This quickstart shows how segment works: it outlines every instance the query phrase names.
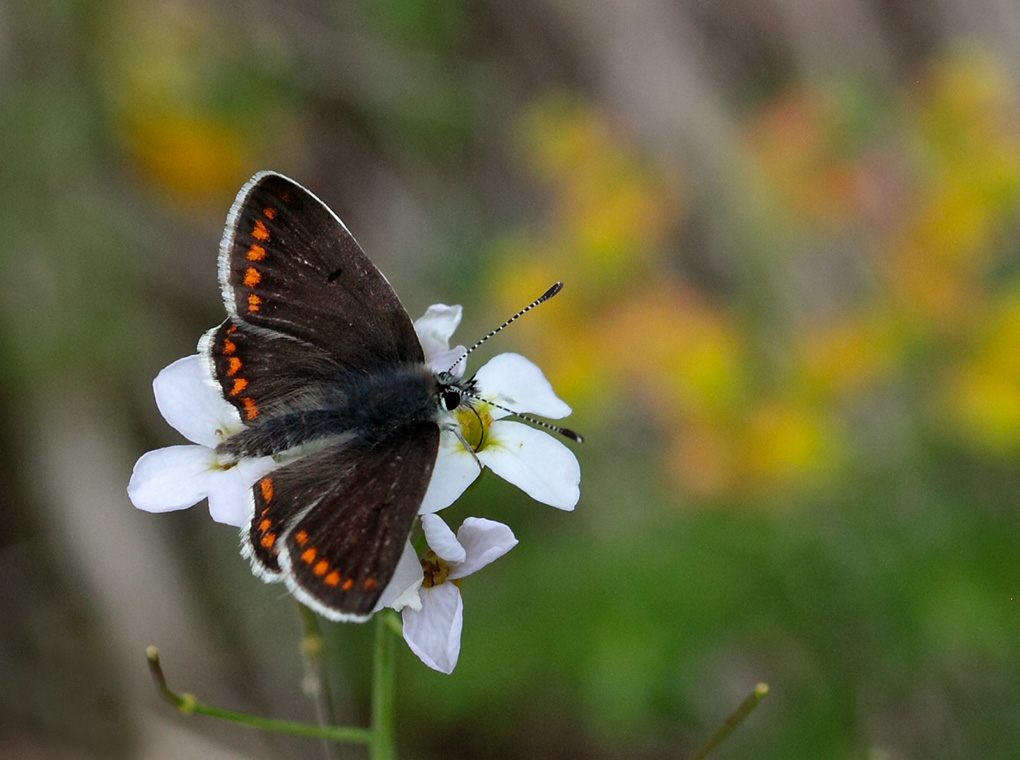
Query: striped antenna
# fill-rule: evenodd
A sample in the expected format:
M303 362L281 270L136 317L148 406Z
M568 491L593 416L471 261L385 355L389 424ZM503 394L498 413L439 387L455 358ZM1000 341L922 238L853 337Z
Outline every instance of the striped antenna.
M528 312L558 294L563 288L563 282L557 282L538 298L512 316L496 328L490 331L462 354L446 373L449 373L471 353L491 338ZM583 442L583 437L577 432L516 411L483 398L468 390L460 389L463 395L502 410L532 424L563 436L578 443Z
M583 443L584 439L580 434L573 430L550 423L536 418L530 415L519 413L507 407L499 405L472 393L465 392L464 395L493 407L500 409L528 422L561 435L578 443Z
M478 348L489 339L493 337L528 312L556 295L563 289L563 282L557 282L538 298L494 329L489 332L463 353L450 367L446 372L449 373L459 364L467 358L469 354Z

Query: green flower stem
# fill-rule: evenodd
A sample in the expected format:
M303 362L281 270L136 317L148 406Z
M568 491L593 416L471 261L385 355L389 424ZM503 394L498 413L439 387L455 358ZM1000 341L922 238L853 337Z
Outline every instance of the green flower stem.
M358 743L371 746L375 744L372 730L358 727L320 726L282 720L272 719L221 708L200 702L194 695L187 693L175 693L169 687L161 667L158 650L151 645L146 652L151 675L162 696L184 714L197 714L234 722L261 730L273 731L298 736L323 739L329 741Z
M371 760L392 760L396 757L395 748L395 665L396 635L399 631L399 623L394 612L390 610L384 610L376 614L373 666L372 709L371 717L373 738L369 747Z
M317 615L301 602L297 603L302 623L303 634L301 642L301 651L305 666L304 690L313 701L318 724L322 727L336 725L336 715L327 673L324 653L325 647ZM324 739L325 757L329 760L337 757L335 744Z
M724 722L716 732L691 755L688 760L702 760L720 743L734 731L747 716L751 714L768 692L769 688L766 683L759 683L752 692Z

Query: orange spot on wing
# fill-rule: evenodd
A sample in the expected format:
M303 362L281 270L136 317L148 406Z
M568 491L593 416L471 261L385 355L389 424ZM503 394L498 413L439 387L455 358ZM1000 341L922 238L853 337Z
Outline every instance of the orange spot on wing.
M350 591L353 587L355 583L353 578L349 578L344 581L342 586L342 590L346 591Z
M263 519L259 524L258 529L261 533L265 533L268 531L272 524L271 520L267 519Z
M258 296L254 294L249 294L248 299L248 312L257 312L260 310L260 306L263 300Z
M255 400L249 397L244 397L242 401L245 408L245 415L247 420L250 421L256 418L259 413Z
M263 246L256 244L252 244L248 250L246 256L248 260L256 262L261 261L266 258L266 252Z
M226 330L226 334L231 334L237 331L238 329L237 325L232 325Z
M324 577L324 584L335 587L340 584L341 576L338 571L334 570Z
M248 381L243 378L235 378L232 389L229 393L230 396L236 396L243 392L248 385Z
M304 530L299 530L295 535L295 539L296 543L300 546L304 546L307 542L309 538L308 533Z
M261 280L261 273L253 267L248 267L245 272L245 276L242 283L247 287L252 288L259 284Z
M261 540L261 545L265 548L272 548L275 542L276 538L276 533L267 533Z
M227 375L231 377L235 375L242 367L242 363L240 359L236 357L231 357L228 362Z
M323 559L318 562L314 565L313 571L316 575L321 576L325 575L329 568L329 564L327 560Z
M362 584L363 590L367 591L371 591L375 589L378 583L376 578L371 577L365 579Z
M314 547L310 547L302 553L301 558L306 564L311 564L315 559L317 555L317 551Z
M264 242L269 240L270 236L269 230L263 221L256 218L252 232L252 236L258 240Z
M259 481L259 484L263 500L267 503L272 500L274 493L274 488L272 478L266 477Z
M264 216L271 220L275 218L277 214L277 210L272 207L268 207L263 210Z
M236 344L232 341L228 339L224 339L222 349L222 353L229 356L235 353L237 348Z

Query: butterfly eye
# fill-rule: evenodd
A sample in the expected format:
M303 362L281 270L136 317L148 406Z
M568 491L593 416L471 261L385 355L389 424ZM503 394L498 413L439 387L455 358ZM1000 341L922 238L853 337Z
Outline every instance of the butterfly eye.
M442 404L447 411L453 411L460 405L462 397L459 390L451 389L442 391Z

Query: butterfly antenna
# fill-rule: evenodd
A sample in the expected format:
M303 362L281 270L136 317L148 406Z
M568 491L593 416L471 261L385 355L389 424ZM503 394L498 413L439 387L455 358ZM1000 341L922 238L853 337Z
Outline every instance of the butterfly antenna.
M463 353L451 366L446 372L450 372L459 364L467 358L469 354L478 348L485 342L500 332L525 314L544 302L549 300L556 295L563 289L563 282L557 282L538 298L525 307L494 329L489 332Z
M573 430L550 423L527 414L520 413L507 407L492 402L472 393L464 393L466 396L513 415L532 424L563 436L578 443L583 443L584 439L580 434Z

